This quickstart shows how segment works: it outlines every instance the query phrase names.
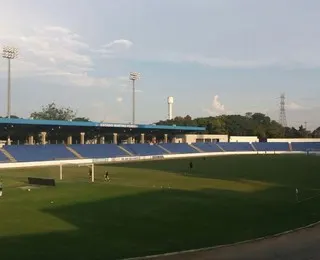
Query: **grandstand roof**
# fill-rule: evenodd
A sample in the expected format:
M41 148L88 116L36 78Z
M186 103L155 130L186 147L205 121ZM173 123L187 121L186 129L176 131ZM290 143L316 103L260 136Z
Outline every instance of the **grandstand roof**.
M98 128L100 131L109 132L113 132L122 131L128 129L132 131L139 132L161 131L176 132L200 132L205 131L205 127L178 126L174 125L166 125L144 124L130 124L116 123L96 122L88 121L90 122L71 121L49 120L20 119L16 119L0 118L0 125L4 126L9 125L16 127L22 128L24 127L29 129L31 128L35 129L39 128L42 131L46 129L50 129L53 127L63 127L71 130L82 129L94 129Z

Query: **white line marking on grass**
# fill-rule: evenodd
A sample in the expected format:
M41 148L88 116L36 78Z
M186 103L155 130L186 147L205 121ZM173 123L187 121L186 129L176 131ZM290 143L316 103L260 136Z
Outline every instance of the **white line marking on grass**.
M297 202L298 203L304 202L318 197L320 196L320 194L318 194L318 195L304 199Z
M153 186L148 186L138 185L130 184L116 183L115 181L113 184L111 180L109 183L109 185L118 186L131 187L140 188L144 188L148 189L149 188L154 188ZM155 187L155 188L159 188L160 190L160 187Z
M23 190L28 190L31 189L29 190L34 189L38 189L41 187L39 186L23 186L21 187L17 187Z

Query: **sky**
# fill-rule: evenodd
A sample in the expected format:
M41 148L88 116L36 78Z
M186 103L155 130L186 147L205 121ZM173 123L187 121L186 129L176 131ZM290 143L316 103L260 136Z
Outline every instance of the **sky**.
M132 87L128 74L134 70L142 74L136 85L136 123L153 123L167 118L167 96L174 96L173 112L175 116L205 117L226 114L244 114L248 112L263 112L275 120L279 119L280 94L285 92L287 125L298 126L307 122L308 129L312 130L320 125L320 1L316 0L240 0L54 0L0 0L0 46L13 46L19 49L19 57L12 61L12 113L25 118L48 103L55 102L58 106L71 107L81 116L85 116L95 121L130 123L132 119ZM7 79L7 60L0 59L0 115L6 115Z

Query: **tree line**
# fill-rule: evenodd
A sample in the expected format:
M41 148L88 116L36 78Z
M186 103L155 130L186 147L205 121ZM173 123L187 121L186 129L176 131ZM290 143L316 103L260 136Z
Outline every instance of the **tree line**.
M261 140L268 138L320 138L320 126L312 132L305 129L302 125L298 128L292 127L284 127L274 120L262 113L253 113L249 112L244 115L222 115L214 117L202 117L193 119L188 115L184 117L178 116L171 120L160 121L155 124L162 125L171 125L194 126L206 127L206 134L227 134L230 136L257 136Z
M178 116L171 120L160 121L154 124L161 125L199 126L207 128L206 129L205 133L210 134L227 134L230 136L256 136L260 139L273 138L320 138L320 127L311 132L304 128L302 125L297 128L293 127L284 127L274 120L262 113L253 113L249 112L244 115L222 115L214 117L201 117L192 119L189 115L184 117ZM78 121L89 122L90 118L78 116L74 110L68 107L58 107L54 102L42 107L39 111L31 113L30 118L36 119L49 120ZM20 118L14 115L13 114L10 118Z
M49 104L41 107L40 111L35 111L30 114L29 118L33 119L44 120L52 120L73 121L81 121L86 122L90 121L90 119L86 117L81 117L76 115L78 114L72 109L68 107L60 107L58 106L53 102ZM21 118L15 115L14 115L9 116L14 119L18 119Z

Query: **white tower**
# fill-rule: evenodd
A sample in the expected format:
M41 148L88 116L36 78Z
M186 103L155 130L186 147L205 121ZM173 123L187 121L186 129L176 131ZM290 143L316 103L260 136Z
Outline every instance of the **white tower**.
M171 120L173 119L173 107L174 99L171 95L170 98L169 96L167 100L168 104L168 119Z

